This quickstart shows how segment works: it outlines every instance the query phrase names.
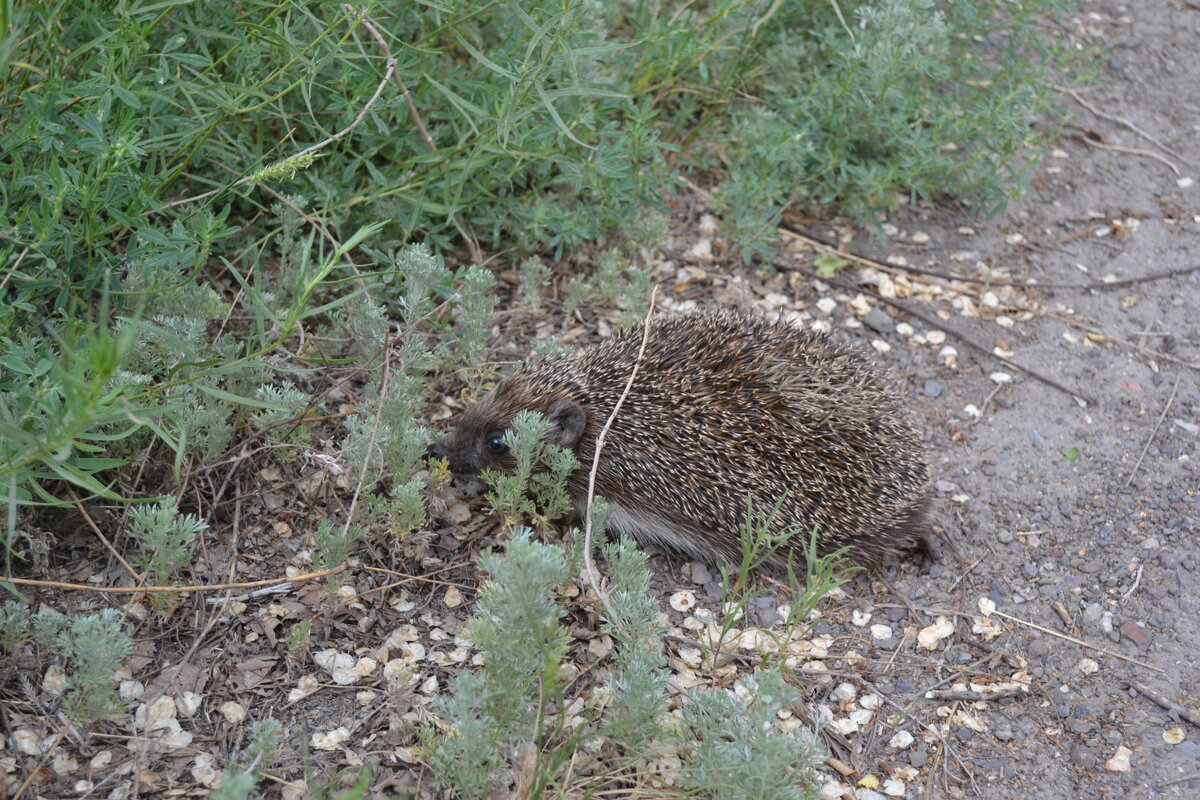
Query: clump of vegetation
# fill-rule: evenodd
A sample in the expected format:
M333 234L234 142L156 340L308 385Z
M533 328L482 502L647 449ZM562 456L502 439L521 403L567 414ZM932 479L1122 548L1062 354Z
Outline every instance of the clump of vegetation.
M682 786L706 796L726 798L816 798L818 786L816 770L825 758L814 730L805 728L788 735L774 728L776 713L795 699L779 673L765 672L748 686L753 699L748 704L725 691L692 691L685 701L681 726L672 725L667 714L666 661L661 646L662 624L648 589L646 558L628 539L605 548L611 568L610 592L614 616L603 621L616 646L610 667L568 684L564 677L570 637L560 621L566 611L553 588L569 579L568 563L560 548L532 541L529 528L516 529L505 553L484 555L479 565L490 574L467 635L484 653L484 666L458 676L436 707L447 729L441 734L427 728L422 735L440 785L462 797L475 798L518 786L522 797L535 798L577 792L586 780L588 790L601 794L650 775L650 760L667 752L682 755ZM573 703L574 697L593 697L591 703Z
M48 655L61 659L65 677L62 687L62 709L74 722L87 723L99 720L122 709L124 704L115 690L116 674L132 650L132 642L121 628L121 613L114 609L105 609L95 614L67 617L49 613L31 614L25 606L9 601L0 612L0 644L11 649L26 641L33 641Z
M495 302L492 272L479 267L446 268L432 250L402 246L414 236L441 250L464 238L482 246L560 253L621 229L634 237L661 235L661 215L650 212L673 192L672 171L685 165L716 172L716 202L745 254L768 249L776 216L788 205L834 207L866 219L898 194L954 193L992 209L1013 194L1044 136L1029 125L1047 109L1051 76L1065 62L1038 22L1057 7L1048 0L998 6L977 0L934 7L927 0L641 3L628 14L602 4L543 0L443 9L416 2L356 9L304 0L227 10L147 4L100 10L65 0L16 5L0 55L0 245L6 278L0 286L0 477L9 506L62 502L66 484L90 496L120 499L104 475L158 443L168 448L177 475L190 462L212 461L248 435L264 436L286 460L307 442L303 416L322 409L279 364L284 351L313 371L352 358L371 371L370 397L383 408L377 423L365 409L347 420L353 461L388 483L369 510L401 533L424 524L418 485L423 381L481 361ZM606 249L590 275L570 282L567 305L624 303L632 320L648 277ZM385 391L380 353L389 340L401 348L401 371ZM547 275L527 260L525 302L533 302Z
M127 534L142 548L135 559L139 566L147 570L158 585L164 583L172 573L188 562L188 546L196 536L208 529L208 524L191 514L180 514L174 497L154 504L135 506L130 510Z
M511 430L506 432L504 437L517 466L512 475L486 469L481 477L494 489L489 497L509 526L528 517L537 527L543 527L552 521L563 517L571 508L571 500L565 488L565 481L580 465L572 451L543 441L550 422L541 414L533 411L521 411L514 417Z

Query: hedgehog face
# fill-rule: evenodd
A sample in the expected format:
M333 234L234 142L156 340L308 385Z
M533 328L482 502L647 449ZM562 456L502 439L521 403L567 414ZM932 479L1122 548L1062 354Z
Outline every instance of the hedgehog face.
M487 469L510 473L516 470L516 464L505 438L517 413L524 410L538 411L547 417L549 424L544 441L574 450L582 437L588 419L580 404L568 400L543 397L531 398L521 390L521 384L512 378L504 381L467 411L454 431L431 448L431 455L448 459L452 471L457 475L474 476Z

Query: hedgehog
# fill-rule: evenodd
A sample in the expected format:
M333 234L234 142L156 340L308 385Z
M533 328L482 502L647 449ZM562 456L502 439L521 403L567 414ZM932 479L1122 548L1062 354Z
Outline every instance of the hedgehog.
M916 554L924 564L936 558L927 524L930 472L920 428L891 384L858 349L820 332L723 309L652 317L638 374L604 441L594 491L614 505L608 531L712 565L739 563L742 553L741 530L751 509L773 510L768 528L785 542L769 559L772 566L781 567L807 553L813 529L820 556L847 547L851 560L874 568L890 557ZM522 410L537 410L549 420L545 440L574 451L581 465L568 479L567 488L577 514L586 509L589 475L598 436L625 388L643 341L642 326L571 354L530 360L466 410L455 430L430 449L433 455L446 458L455 475L476 476L485 468L511 472L516 466L504 437L514 416Z

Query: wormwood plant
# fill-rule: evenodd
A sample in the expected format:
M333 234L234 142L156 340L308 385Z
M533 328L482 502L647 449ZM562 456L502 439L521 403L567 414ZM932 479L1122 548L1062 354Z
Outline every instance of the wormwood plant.
M776 713L795 698L778 673L765 673L747 685L754 700L747 703L722 690L689 692L680 726L667 724L666 664L661 645L662 623L648 589L646 558L627 538L604 549L611 567L610 595L615 618L604 618L604 630L615 639L612 663L567 685L562 674L571 638L560 621L565 612L553 589L572 573L560 548L531 541L529 528L516 529L505 554L487 553L479 563L490 575L466 634L483 652L485 664L475 672L460 674L435 706L442 723L440 734L429 728L421 735L439 785L469 799L512 788L525 798L586 793L598 795L644 780L649 761L666 750L683 756L682 785L702 796L729 798L815 798L815 771L824 757L813 730L784 735L772 727ZM592 697L591 702L576 707L571 697Z
M152 575L155 583L163 584L174 571L186 564L188 560L188 546L195 537L208 529L208 524L191 514L180 515L175 498L168 498L154 504L137 506L130 509L128 535L143 548L135 557L135 563Z
M824 763L826 753L814 731L802 727L793 734L785 734L773 728L778 710L789 707L799 699L799 692L786 684L779 672L763 672L746 681L750 701L742 701L725 691L694 691L683 708L683 735L694 744L682 767L681 786L718 800L812 800L819 797L820 776L816 769Z
M729 175L715 198L736 241L749 250L767 250L779 211L789 205L836 208L868 223L875 212L893 209L900 194L918 198L954 196L993 214L1023 191L1029 170L1055 134L1052 88L1079 59L1049 37L1041 22L1063 5L1051 0L999 4L978 0L935 4L929 0L879 0L867 3L788 3L763 27L751 57L757 66L747 73L759 102L737 104L719 125L725 134L713 137Z
M525 518L533 520L535 527L544 527L548 522L563 517L573 507L565 486L566 478L579 467L579 462L571 451L543 441L550 422L538 412L526 410L518 413L513 419L512 426L504 435L504 440L517 464L516 470L510 475L493 470L484 470L481 477L493 488L488 497L510 526Z
M84 723L98 720L124 707L114 687L114 675L132 651L132 642L120 629L121 614L116 609L105 609L94 615L65 617L44 613L32 616L20 613L13 604L7 604L4 627L14 627L19 622L32 623L32 638L41 648L62 658L67 674L62 703L63 712L74 721ZM5 637L12 635L10 630L2 630Z

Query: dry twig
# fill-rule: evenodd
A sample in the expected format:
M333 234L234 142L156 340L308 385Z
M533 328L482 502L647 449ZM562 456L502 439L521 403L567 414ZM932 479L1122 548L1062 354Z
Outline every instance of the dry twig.
M643 335L639 350L625 387L599 434L596 441L589 477L586 504L583 553L585 570L588 579L614 625L619 622L606 590L602 587L594 559L592 544L592 529L593 521L592 506L595 494L595 486L601 452L607 435L634 383L642 361L648 340L650 320L654 310L657 296L657 285L654 286L643 325Z
M1200 270L1200 264L1125 279L1087 283L1066 283L1026 281L992 278L978 278L941 272L908 265L903 267L887 264L878 260L851 252L828 240L785 222L780 222L780 230L786 234L846 260L887 272L923 275L940 279L947 282L961 282L981 285L1006 286L1031 290L1050 289L1105 290L1176 277Z
M791 265L776 261L776 268L783 270L794 270L847 291L866 294L911 316L920 320L930 327L943 331L968 347L986 356L996 359L1025 374L1080 401L1094 405L1095 399L1076 390L1071 389L1059 382L1029 367L1024 366L983 346L978 344L961 333L947 326L945 322L928 315L896 299L888 298L869 288L853 286L841 280L822 277L808 267L797 265Z
M1175 398L1182 376L1181 372L1177 377L1171 393L1163 409L1161 414L1145 444L1145 445L1126 482L1125 486L1128 487L1132 484L1133 480L1145 457L1151 444L1156 436Z
M97 592L111 594L156 593L169 593L184 594L205 591L216 591L300 582L319 578L343 571L346 565L340 565L335 568L288 577L281 577L245 582L184 586L151 586L107 587L65 582L5 577L0 582L26 586Z
M1137 691L1167 710L1172 711L1195 726L1200 727L1200 712L1177 703L1156 690L1138 681L1130 680L1129 685Z
M1072 89L1059 90L1070 96L1086 109L1096 116L1122 125L1166 152L1187 163L1192 163L1180 153L1166 145L1127 119L1108 114L1100 110L1090 103L1083 99L1077 91Z
M1091 644L1081 639L1064 634L1026 620L995 610L993 614L1003 618L1086 648L1164 674L1165 670L1145 662L1129 657L1117 652Z

